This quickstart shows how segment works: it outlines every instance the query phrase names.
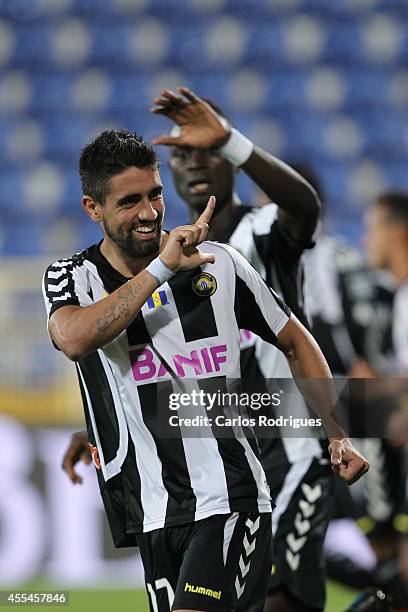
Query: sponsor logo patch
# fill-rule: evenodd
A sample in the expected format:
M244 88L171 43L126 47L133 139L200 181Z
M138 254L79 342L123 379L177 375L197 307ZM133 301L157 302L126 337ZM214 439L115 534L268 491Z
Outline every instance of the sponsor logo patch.
M223 363L227 363L227 345L216 345L193 350L188 354L173 354L169 360L169 365L173 369L178 377L183 378L190 376L198 376L221 371ZM134 379L139 382L156 378L169 377L169 372L165 365L152 350L152 349L146 346L131 349L129 353Z
M219 591L199 586L191 585L187 582L186 583L184 589L185 592L195 593L209 597L212 597L216 599L221 599L221 590L219 590Z

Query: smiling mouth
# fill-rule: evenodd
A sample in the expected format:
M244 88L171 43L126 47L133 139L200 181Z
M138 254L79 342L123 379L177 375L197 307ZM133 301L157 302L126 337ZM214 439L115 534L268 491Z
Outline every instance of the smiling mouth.
M157 229L156 224L147 224L142 226L138 226L138 227L133 229L132 231L138 234L138 236L143 236L150 237L153 233L155 236Z
M197 180L189 183L188 186L189 192L193 194L202 194L207 193L210 187L210 182L203 180Z

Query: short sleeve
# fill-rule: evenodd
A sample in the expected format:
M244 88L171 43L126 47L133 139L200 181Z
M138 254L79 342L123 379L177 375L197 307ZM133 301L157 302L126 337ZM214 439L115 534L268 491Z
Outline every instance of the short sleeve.
M63 306L70 305L86 306L91 304L92 300L89 294L88 280L84 269L72 260L68 259L58 261L49 266L44 274L42 287L44 300L48 318L58 309Z

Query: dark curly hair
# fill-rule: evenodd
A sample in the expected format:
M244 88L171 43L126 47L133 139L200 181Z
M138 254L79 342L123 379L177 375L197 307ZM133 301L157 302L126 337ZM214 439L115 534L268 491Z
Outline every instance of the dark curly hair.
M94 200L103 204L109 192L109 179L113 176L132 166L140 168L158 168L159 164L156 154L151 146L146 143L140 136L127 130L105 130L82 150L79 163L79 170L83 194L89 196Z

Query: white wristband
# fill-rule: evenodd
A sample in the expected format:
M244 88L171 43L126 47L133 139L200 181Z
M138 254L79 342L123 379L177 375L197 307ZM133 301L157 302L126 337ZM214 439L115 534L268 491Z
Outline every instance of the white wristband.
M149 272L157 281L159 285L161 285L173 277L176 273L168 268L160 259L161 258L157 257L144 269Z
M248 160L252 153L254 148L253 142L236 129L232 128L230 136L226 144L219 148L217 152L235 166L241 166Z

